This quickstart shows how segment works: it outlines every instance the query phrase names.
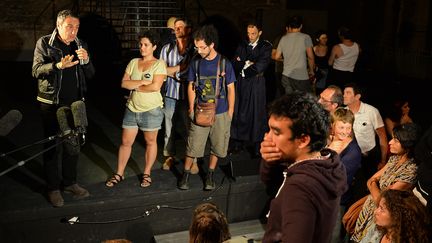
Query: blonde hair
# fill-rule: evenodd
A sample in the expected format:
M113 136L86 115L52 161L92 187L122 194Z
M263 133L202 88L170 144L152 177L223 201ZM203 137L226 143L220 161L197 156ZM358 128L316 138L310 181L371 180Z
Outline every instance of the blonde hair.
M352 126L354 123L354 116L353 112L348 109L347 109L340 107L339 106L331 115L331 123L333 124L337 121L341 121L345 123L350 123Z

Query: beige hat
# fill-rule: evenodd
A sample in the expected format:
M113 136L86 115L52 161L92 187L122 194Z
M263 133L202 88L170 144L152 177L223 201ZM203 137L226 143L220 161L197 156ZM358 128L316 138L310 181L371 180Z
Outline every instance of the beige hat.
M167 21L167 27L173 29L174 29L174 25L176 18L177 17L170 17Z

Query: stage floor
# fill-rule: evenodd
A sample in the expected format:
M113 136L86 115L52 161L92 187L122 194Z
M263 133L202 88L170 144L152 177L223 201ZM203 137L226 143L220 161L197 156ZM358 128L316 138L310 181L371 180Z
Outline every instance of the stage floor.
M78 165L78 183L88 189L91 197L81 200L74 200L70 194L64 194L65 204L62 208L53 208L47 200L46 196L41 155L35 156L43 150L43 145L38 144L11 154L0 157L0 173L21 161L26 163L0 177L0 242L99 242L107 239L128 238L138 242L149 242L154 235L165 235L175 232L183 232L188 229L194 207L203 202L211 201L217 204L225 213L230 223L257 220L262 214L268 199L257 172L231 178L228 160L222 160L215 174L217 189L210 192L203 190L203 179L207 170L207 157L200 164L200 174L191 176L191 189L187 191L177 190L176 185L182 172L184 153L184 145L181 139L177 141L178 154L176 156L177 162L171 171L164 171L160 169L164 158L161 153L163 141L161 129L158 139L159 148L158 155L151 174L153 183L149 188L140 188L139 183L143 169L145 148L142 133L138 134L125 174L126 179L113 188L108 188L103 184L116 168L118 148L121 140L121 121L124 109L123 97L101 99L96 96L86 101L89 124L86 143L82 148ZM43 140L42 127L34 96L24 95L22 100L18 101L8 93L2 93L2 105L7 109L18 109L23 115L22 122L5 137L0 137L0 154ZM78 216L79 222L72 224L67 221ZM251 168L258 168L256 159L250 162L255 163Z

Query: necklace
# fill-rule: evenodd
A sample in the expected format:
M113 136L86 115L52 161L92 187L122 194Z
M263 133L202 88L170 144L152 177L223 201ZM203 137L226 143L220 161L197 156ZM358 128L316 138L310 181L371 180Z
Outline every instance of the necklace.
M325 156L322 156L319 152L319 155L315 156L311 156L311 157L296 161L288 166L288 169L294 166L295 165L308 160L321 160L328 159L330 156L330 154Z

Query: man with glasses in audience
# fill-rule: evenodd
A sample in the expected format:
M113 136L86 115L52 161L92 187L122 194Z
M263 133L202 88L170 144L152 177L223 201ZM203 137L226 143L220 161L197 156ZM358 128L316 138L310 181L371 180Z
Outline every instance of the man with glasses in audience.
M338 108L343 106L343 95L342 91L338 86L334 85L330 85L320 93L318 102L328 111L332 113Z

